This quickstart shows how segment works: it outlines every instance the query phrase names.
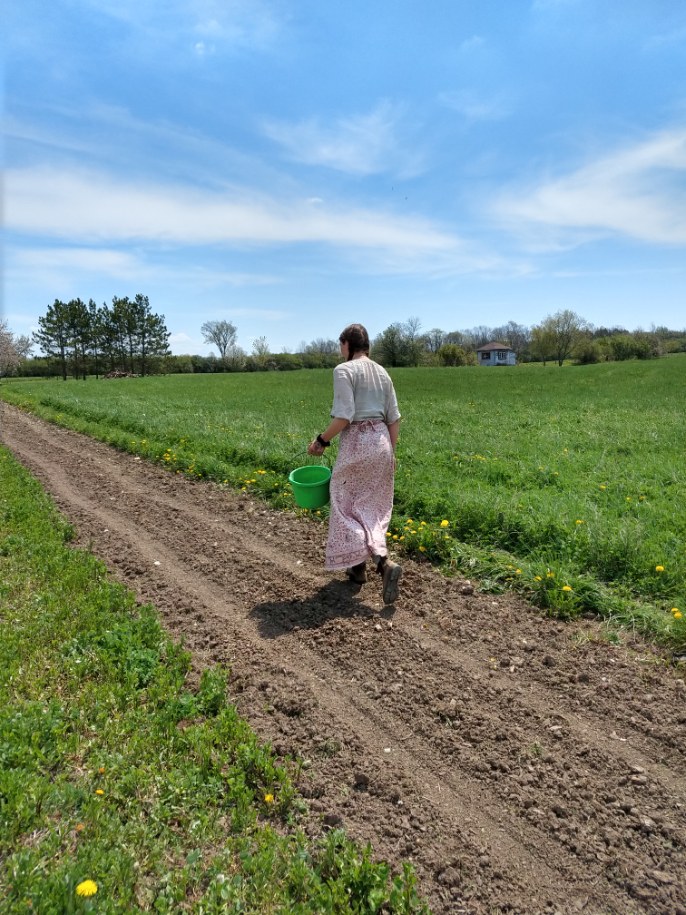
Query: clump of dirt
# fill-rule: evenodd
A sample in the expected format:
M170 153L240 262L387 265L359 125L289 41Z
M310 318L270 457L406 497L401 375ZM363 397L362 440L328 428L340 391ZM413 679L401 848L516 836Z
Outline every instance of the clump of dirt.
M169 631L192 651L197 670L217 662L230 666L233 699L252 727L282 755L303 759L300 787L310 809L304 825L312 836L339 825L396 867L411 859L434 913L686 913L686 784L683 773L686 746L684 670L669 666L657 651L635 639L612 645L592 620L561 624L514 597L480 594L474 583L444 578L428 565L405 560L400 599L391 609L383 606L380 581L374 577L361 587L323 571L325 527L318 521L273 511L243 495L187 479L5 406L1 439L38 478L77 529L80 543L100 556L117 577L158 608Z

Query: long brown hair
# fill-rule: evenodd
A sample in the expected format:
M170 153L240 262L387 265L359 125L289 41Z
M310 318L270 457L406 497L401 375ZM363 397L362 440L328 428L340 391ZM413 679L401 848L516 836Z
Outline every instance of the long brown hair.
M348 360L352 360L356 353L361 352L369 354L370 346L368 333L365 327L358 323L347 325L347 327L340 333L339 340L340 344L348 342Z

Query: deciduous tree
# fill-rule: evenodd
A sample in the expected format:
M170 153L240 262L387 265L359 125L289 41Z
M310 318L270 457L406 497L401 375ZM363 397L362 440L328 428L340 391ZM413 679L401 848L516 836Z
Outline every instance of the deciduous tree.
M17 369L22 360L28 357L31 351L32 341L26 336L16 336L10 331L6 321L0 319L0 378L5 375L13 374Z
M565 359L569 357L575 345L589 326L588 322L573 311L567 309L559 311L553 315L546 318L538 327L534 327L532 333L532 350L545 351L543 362L547 358L555 358L559 366L563 365Z
M232 322L224 320L207 321L201 326L201 330L205 343L215 345L219 351L219 355L222 360L226 360L232 347L235 347L237 338L237 328Z

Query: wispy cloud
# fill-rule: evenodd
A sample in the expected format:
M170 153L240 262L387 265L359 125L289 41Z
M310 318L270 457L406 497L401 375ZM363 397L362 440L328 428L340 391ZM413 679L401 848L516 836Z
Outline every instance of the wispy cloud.
M479 93L469 90L455 90L441 93L438 98L439 103L446 107L458 112L470 121L495 121L508 117L510 113L509 106L503 97L487 97Z
M135 116L127 107L93 102L75 106L46 106L37 111L30 108L6 115L4 134L7 148L8 164L47 161L58 162L63 169L82 170L93 162L101 172L126 170L129 176L156 176L160 182L164 173L203 181L216 187L222 185L229 174L234 181L272 187L289 181L288 177L269 163L205 132L161 117L144 119Z
M645 43L645 49L649 51L662 51L666 48L673 47L686 42L686 27L678 27L673 30L654 34L648 37Z
M304 164L325 167L356 175L387 173L409 178L422 170L421 155L408 149L408 145L401 138L404 107L383 101L369 113L340 119L332 123L325 123L315 118L293 123L270 120L264 122L263 129L266 135L284 148L289 159Z
M545 181L536 186L503 195L496 204L495 211L515 231L534 232L543 230L552 244L577 244L593 238L613 235L622 236L657 245L686 246L686 129L681 128L661 132L644 141L609 154L562 177Z
M163 4L133 0L80 0L84 6L90 6L97 15L109 17L126 26L132 35L147 36L156 47L162 44L186 45L194 48L197 53L213 53L217 51L248 47L254 50L264 50L273 46L281 32L282 24L275 5L267 0L168 0Z
M87 248L67 248L59 246L46 248L22 248L13 253L12 261L17 271L29 271L33 273L38 270L104 274L114 276L122 276L139 272L141 265L137 258L130 253L104 248L91 249Z
M531 8L534 12L543 11L555 10L568 8L579 4L579 0L533 0Z
M128 183L103 174L38 167L10 170L6 174L6 225L9 230L34 235L39 238L68 240L70 244L145 240L151 242L191 245L212 244L292 244L314 242L346 247L392 249L414 252L445 251L459 245L459 240L426 220L342 205L314 205L303 199L274 199L247 189L228 190L221 194L184 186L171 186Z
M477 35L472 35L467 39L463 40L459 46L458 51L469 53L485 46L486 42L483 36Z
M57 289L64 288L66 280L69 286L79 283L88 283L94 277L120 280L125 283L138 282L158 282L163 276L166 281L175 285L189 284L197 289L256 287L276 285L282 282L281 277L267 273L252 273L245 271L218 270L196 265L182 266L156 260L144 253L135 253L104 247L80 247L49 246L37 247L10 248L7 253L11 266L7 272L18 282L23 278L30 279L31 284L48 286L53 283Z

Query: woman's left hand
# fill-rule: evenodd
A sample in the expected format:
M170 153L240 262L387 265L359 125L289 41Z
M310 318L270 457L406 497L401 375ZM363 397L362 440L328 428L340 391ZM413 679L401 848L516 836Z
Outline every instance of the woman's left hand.
M309 445L307 449L308 453L313 456L321 456L324 452L324 448L315 438Z

